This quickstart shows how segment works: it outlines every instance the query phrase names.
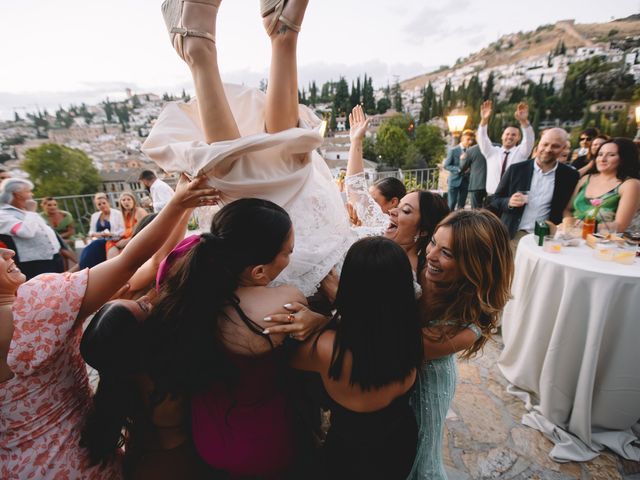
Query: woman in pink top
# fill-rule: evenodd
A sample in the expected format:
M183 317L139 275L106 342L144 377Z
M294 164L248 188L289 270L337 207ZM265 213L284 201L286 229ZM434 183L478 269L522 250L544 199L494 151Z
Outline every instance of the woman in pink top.
M74 273L44 274L25 283L25 278L13 261L14 251L0 248L0 479L101 479L122 478L118 458L101 466L90 466L85 449L79 445L80 432L90 404L91 396L85 365L78 351L83 320L110 298L163 243L176 218L181 216L185 208L215 203L215 190L204 187L200 178L190 183L181 182L173 199L150 225L131 241L122 254L93 268Z

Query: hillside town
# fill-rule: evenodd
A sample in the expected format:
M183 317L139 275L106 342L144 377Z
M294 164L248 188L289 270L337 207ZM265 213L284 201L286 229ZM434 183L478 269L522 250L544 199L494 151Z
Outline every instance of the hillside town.
M118 105L106 101L98 105L82 106L81 112L74 114L70 108L68 127L61 127L56 115L46 111L34 113L31 118L16 118L12 121L0 122L0 154L5 168L21 176L20 166L26 150L47 143L55 143L82 150L89 156L100 175L104 191L111 192L141 189L137 178L141 171L156 167L141 151L141 145L166 102L174 97L152 93L126 91L127 97L119 106L128 110L126 121L106 113L107 105ZM557 92L562 89L570 67L574 63L596 58L615 65L632 76L637 84L640 80L640 40L640 35L620 41L601 42L573 48L558 44L554 50L541 55L523 58L511 63L489 66L487 60L465 62L439 73L429 74L428 80L436 94L442 94L446 86L456 88L468 83L476 75L484 85L491 75L498 98L505 98L513 89L528 83L551 83ZM345 166L350 145L348 136L346 115L340 112L335 120L335 129L326 138L321 153L332 170L336 173ZM413 118L419 118L423 93L427 83L408 80L401 83L402 110ZM392 108L385 112L371 115L370 134L374 138L379 124L399 113ZM518 35L502 37L492 48L507 49L515 43ZM313 107L318 115L325 118L331 114L331 105L319 103ZM383 87L375 91L376 102L388 94ZM376 169L376 158L367 158L367 169ZM620 110L628 105L619 102L606 107ZM445 121L436 122L446 135ZM42 130L38 124L49 126Z

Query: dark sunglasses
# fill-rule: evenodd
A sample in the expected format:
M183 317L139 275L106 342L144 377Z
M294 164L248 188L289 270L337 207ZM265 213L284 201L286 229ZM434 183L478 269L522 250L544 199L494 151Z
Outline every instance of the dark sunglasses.
M590 141L593 139L590 137L580 137L580 141Z

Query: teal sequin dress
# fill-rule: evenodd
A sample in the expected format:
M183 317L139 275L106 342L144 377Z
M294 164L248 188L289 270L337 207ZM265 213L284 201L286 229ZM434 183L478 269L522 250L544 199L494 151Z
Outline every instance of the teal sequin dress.
M408 477L409 480L446 480L447 476L443 465L442 445L446 416L454 395L457 379L457 370L455 354L424 362L422 369L418 373L414 389L409 401L415 413L419 429L419 437L416 457L411 471ZM478 327L474 325L467 326L479 337L481 333Z

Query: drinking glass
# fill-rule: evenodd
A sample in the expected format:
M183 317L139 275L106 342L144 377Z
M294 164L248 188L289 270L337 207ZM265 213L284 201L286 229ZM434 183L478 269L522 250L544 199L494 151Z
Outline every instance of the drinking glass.
M555 239L555 237L550 235L544 236L543 250L548 253L558 253L561 251L562 243L560 239Z
M614 259L614 255L617 248L613 245L609 243L605 244L599 244L596 244L594 253L593 255L596 259L604 261L611 261Z
M608 212L600 212L599 216L599 220L597 228L597 232L602 235L606 237L608 235L615 235L617 232L617 227L615 221L615 212Z
M627 242L626 242L615 249L613 256L613 260L614 262L626 265L631 265L634 263L638 246Z

